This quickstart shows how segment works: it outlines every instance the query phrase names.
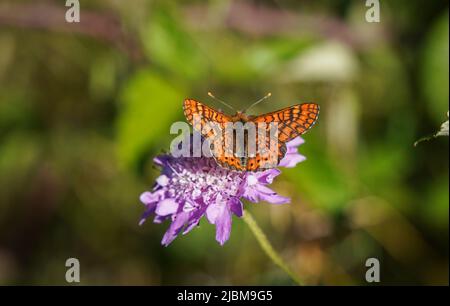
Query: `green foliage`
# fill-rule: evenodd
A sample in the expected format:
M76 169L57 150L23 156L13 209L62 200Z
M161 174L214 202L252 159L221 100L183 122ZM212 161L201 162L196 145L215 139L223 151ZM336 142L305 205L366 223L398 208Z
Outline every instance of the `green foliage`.
M158 146L158 141L168 130L171 124L178 114L175 110L180 110L183 98L183 90L178 86L153 73L148 70L143 70L137 72L124 86L121 96L121 113L117 120L118 153L121 161L127 165L134 165L142 155L151 146Z
M426 105L436 124L441 123L445 117L445 112L448 111L449 95L449 17L448 12L436 20L428 34L426 40L423 53L422 70L422 74L421 79L423 83L423 89L426 99Z
M149 19L149 23L145 27L143 31L142 38L148 57L153 61L176 75L178 75L184 79L198 79L204 75L205 69L204 54L200 53L198 48L190 35L182 28L186 25L179 21L180 17L175 17L173 12L167 9L162 9L154 12Z

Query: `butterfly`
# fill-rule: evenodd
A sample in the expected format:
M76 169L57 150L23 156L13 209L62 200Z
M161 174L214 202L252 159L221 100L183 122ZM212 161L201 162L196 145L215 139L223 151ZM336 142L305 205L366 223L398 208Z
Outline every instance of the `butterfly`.
M183 104L184 114L190 125L205 138L213 138L211 150L218 165L225 168L238 171L248 171L252 172L266 170L277 166L286 153L286 143L308 131L317 122L320 106L314 103L305 103L292 106L276 111L257 116L247 116L244 111L237 111L235 115L230 116L193 99L185 99ZM237 132L228 129L228 125L237 123L258 125L258 133L244 133L244 142L237 142ZM258 151L250 149L250 140L256 141ZM214 129L204 129L209 125L218 127L218 132L214 133ZM272 133L270 128L276 126L276 133ZM255 104L270 96L270 94L259 100ZM269 154L262 154L264 147ZM231 142L231 146L224 145ZM212 94L208 93L211 97L215 98ZM220 101L228 106L224 101Z

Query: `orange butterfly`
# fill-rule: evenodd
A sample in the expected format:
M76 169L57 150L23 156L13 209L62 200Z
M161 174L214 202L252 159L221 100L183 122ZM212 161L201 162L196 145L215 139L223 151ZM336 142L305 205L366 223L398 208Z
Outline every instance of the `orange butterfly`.
M216 136L211 149L216 162L222 167L239 171L259 171L276 167L280 161L286 154L286 143L309 130L314 125L318 118L319 112L319 105L314 103L306 103L296 105L258 116L247 116L244 111L239 111L233 116L229 116L192 99L186 99L183 105L185 117L195 130L201 133L204 137L209 138ZM258 126L258 134L245 133L243 145L236 141L236 132L228 130L226 126L241 122L243 124L252 123ZM252 150L249 144L249 138L255 138L256 141L260 140L257 145L258 151ZM203 128L211 124L219 127L218 136L213 130ZM268 125L275 124L277 129L275 135L270 132ZM249 107L252 107L271 95L267 95ZM269 154L262 154L264 145ZM227 148L224 144L231 143ZM218 100L229 107L225 102ZM207 94L215 98L211 93Z

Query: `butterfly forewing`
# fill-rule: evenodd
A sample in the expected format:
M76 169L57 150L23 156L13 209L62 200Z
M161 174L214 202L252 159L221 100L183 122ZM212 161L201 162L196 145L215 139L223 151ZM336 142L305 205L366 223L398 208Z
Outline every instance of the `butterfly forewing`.
M305 103L296 105L277 111L261 115L253 119L254 122L264 122L269 123L274 122L278 122L279 137L279 141L283 142L287 142L303 134L311 128L317 120L319 113L319 105L314 103Z

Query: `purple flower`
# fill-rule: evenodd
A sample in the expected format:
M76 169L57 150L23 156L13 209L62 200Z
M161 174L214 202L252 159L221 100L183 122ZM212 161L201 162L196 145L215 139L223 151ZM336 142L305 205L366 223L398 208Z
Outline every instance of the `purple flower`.
M270 169L259 172L241 172L225 169L216 164L213 158L203 157L180 157L176 158L168 154L163 154L154 158L154 163L162 168L161 175L156 179L156 183L152 191L144 192L140 197L141 202L145 205L146 209L139 224L142 225L149 216L154 215L154 223L160 223L167 219L172 221L162 240L162 245L167 246L176 238L179 233L186 234L199 224L201 219L205 214L208 221L216 226L216 240L222 245L230 238L232 219L233 214L240 218L243 214L242 198L255 203L264 201L274 204L281 204L288 203L290 199L280 195L268 187L281 172L277 169ZM280 162L279 166L292 167L306 158L297 152L298 146L304 143L302 138L298 137L287 144L287 152L285 156Z

